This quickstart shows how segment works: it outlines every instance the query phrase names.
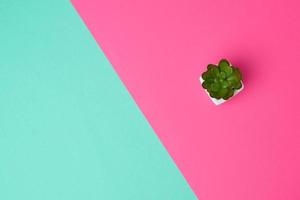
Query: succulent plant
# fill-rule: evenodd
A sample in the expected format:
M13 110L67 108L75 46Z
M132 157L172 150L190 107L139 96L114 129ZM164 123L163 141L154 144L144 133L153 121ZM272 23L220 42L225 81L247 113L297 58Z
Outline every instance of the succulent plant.
M210 64L207 67L207 71L205 71L202 75L202 79L204 80L202 84L202 87L206 89L212 98L221 99L227 100L228 99L234 95L234 92L242 87L242 77L241 73L239 69L231 65L226 59L221 59L218 65Z

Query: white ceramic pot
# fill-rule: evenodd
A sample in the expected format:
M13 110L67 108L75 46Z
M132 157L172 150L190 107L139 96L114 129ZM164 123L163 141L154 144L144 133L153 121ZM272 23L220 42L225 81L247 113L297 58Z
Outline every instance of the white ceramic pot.
M211 100L212 100L215 105L219 105L229 100L232 98L244 89L244 85L242 81L241 80L242 86L239 90L237 90L235 91L233 96L228 99L228 100L220 99L212 98L209 94L207 90L202 87L208 95ZM201 84L201 86L204 81L202 78L202 76L200 76L200 80Z

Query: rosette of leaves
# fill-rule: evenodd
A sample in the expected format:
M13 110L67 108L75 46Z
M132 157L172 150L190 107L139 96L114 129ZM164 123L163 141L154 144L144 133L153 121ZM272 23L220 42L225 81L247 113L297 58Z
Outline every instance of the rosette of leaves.
M225 59L221 59L218 65L209 64L207 67L207 71L205 71L202 75L202 79L204 80L202 84L202 87L206 89L211 97L213 98L226 100L233 96L235 91L241 88L242 86L242 77L241 73L239 69L235 67L230 65L230 63Z

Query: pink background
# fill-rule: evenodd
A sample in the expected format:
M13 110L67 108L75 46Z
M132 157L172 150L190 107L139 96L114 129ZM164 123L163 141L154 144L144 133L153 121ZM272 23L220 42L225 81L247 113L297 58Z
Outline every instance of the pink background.
M202 200L300 200L300 195L300 64L300 0L195 0L140 0L73 0L73 3L126 86L196 194ZM215 63L223 57L228 59L242 70L244 77L245 89L231 100L217 108L202 89L198 79L208 63Z

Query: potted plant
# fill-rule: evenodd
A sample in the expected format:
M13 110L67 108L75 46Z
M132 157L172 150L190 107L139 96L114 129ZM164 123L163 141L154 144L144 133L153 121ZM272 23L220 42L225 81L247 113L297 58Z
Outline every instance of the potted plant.
M207 70L201 75L200 80L202 86L210 97L213 102L217 105L219 105L223 103L240 92L243 88L242 77L240 70L236 67L232 66L226 59L221 59L217 65L211 64L207 65Z

